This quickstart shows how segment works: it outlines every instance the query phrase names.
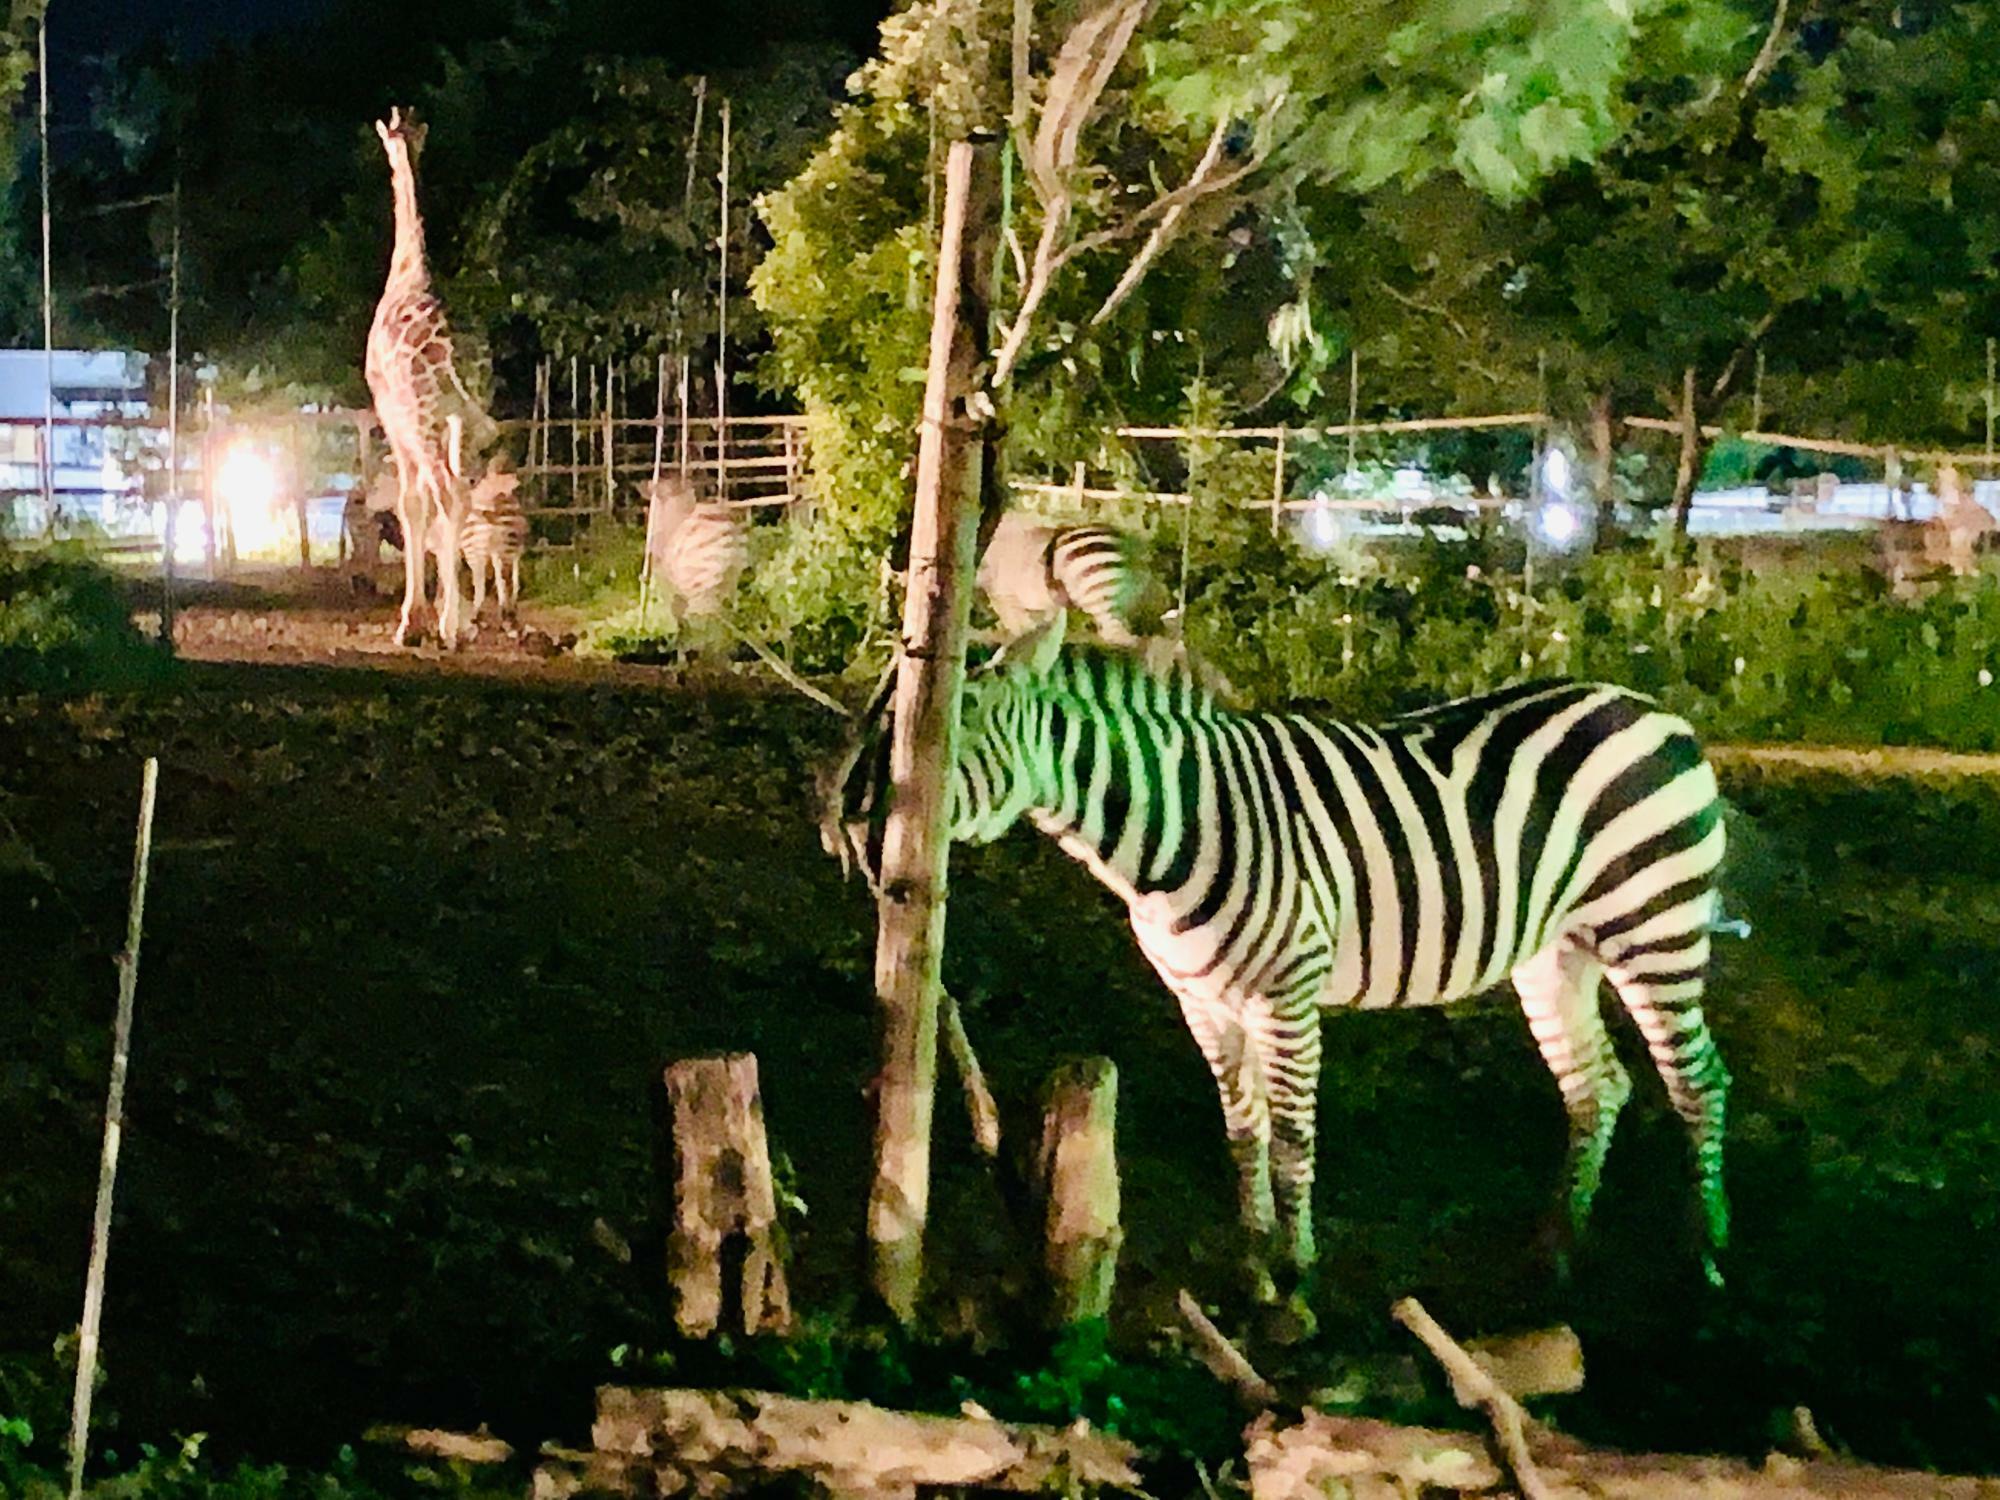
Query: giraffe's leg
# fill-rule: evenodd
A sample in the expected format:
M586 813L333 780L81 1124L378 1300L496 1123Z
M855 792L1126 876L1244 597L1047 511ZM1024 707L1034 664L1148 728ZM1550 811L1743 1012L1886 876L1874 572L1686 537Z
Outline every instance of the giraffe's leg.
M421 635L421 620L425 597L426 537L430 519L420 497L413 489L406 489L399 501L398 512L403 535L402 547L405 578L404 598L396 637L397 644L407 647L416 644Z
M1550 1226L1559 1268L1566 1268L1567 1246L1587 1223L1617 1119L1630 1093L1630 1078L1616 1056L1598 1004L1602 968L1595 956L1567 940L1559 940L1516 967L1511 976L1539 1049L1561 1091L1570 1127L1563 1194Z
M504 562L495 561L496 582L505 566L507 582L503 614L510 627L518 627L518 603L520 592L520 553L514 552L507 557Z
M1722 1172L1729 1074L1716 1048L1702 1009L1710 941L1706 928L1711 902L1695 902L1701 924L1670 935L1650 934L1642 944L1622 948L1606 966L1614 991L1640 1028L1671 1103L1689 1131L1695 1157L1706 1246L1703 1266L1712 1284L1721 1284L1715 1255L1728 1244L1729 1212Z
M462 518L455 512L450 497L442 497L439 506L441 538L439 557L440 586L438 608L440 635L446 650L455 650L459 643L460 624L460 555Z
M1254 1294L1260 1301L1274 1301L1277 1293L1269 1275L1268 1251L1278 1229L1271 1170L1271 1115L1255 1038L1226 1007L1213 1000L1176 991L1182 1013L1217 1083L1229 1146L1238 1172L1240 1218L1254 1240L1249 1268Z

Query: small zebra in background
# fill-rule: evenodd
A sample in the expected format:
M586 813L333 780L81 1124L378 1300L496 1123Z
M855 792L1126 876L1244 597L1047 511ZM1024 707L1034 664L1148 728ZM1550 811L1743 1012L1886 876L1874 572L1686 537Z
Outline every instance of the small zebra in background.
M749 561L748 521L742 509L720 502L699 500L694 484L684 476L668 474L641 486L649 505L647 555L654 583L671 595L675 615L682 620L719 616L730 602Z
M530 534L530 525L518 495L519 474L494 467L471 487L460 542L462 556L472 572L473 594L471 617L475 623L483 608L489 569L502 621L511 625L517 621L521 562Z
M1314 1260L1312 1208L1321 1009L1447 1004L1511 979L1570 1118L1565 1218L1572 1233L1586 1222L1628 1082L1598 1008L1602 978L1636 1022L1695 1150L1710 1277L1729 1228L1722 1172L1727 1076L1701 1009L1724 837L1715 779L1686 723L1621 687L1561 682L1527 684L1372 727L1297 713L1238 714L1219 707L1184 668L1155 673L1129 653L1061 648L1059 621L967 682L950 808L954 839L990 842L1025 815L1125 901L1140 947L1176 998L1218 1084L1247 1226L1301 1271ZM886 694L839 773L822 826L828 850L876 875L888 783Z
M1007 638L1019 637L1069 607L1086 615L1105 642L1134 645L1140 638L1133 622L1152 581L1139 556L1139 540L1127 533L1101 525L1056 525L1010 510L999 521L978 568L977 584L986 595Z

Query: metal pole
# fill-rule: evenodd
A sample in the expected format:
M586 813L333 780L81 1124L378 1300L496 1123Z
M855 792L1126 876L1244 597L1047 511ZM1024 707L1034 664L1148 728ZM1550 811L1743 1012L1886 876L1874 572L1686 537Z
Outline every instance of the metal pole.
M178 359L181 300L181 178L177 167L173 193L170 265L170 355L168 405L168 461L165 491L166 515L163 529L161 641L170 647L173 637L175 555L180 497Z
M45 8L38 32L38 114L40 145L41 285L45 364L45 408L42 479L46 529L54 530L54 395L52 261L51 170L49 136L49 110L47 12Z
M725 96L720 111L720 215L718 291L718 340L716 409L717 413L717 499L726 499L727 463L727 340L730 152L731 146L731 101Z

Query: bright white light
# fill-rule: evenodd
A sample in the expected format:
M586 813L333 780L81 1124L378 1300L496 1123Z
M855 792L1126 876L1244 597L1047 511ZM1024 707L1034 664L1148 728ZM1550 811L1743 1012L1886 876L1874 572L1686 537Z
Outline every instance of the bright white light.
M1562 448L1551 448L1546 455L1543 464L1543 480L1545 489L1549 494L1559 497L1567 496L1571 474L1570 462Z
M1565 504L1552 502L1541 506L1536 517L1536 528L1544 541L1551 546L1560 549L1568 547L1578 539L1582 529L1582 519L1573 508Z
M1320 505L1304 512L1301 521L1301 539L1308 548L1317 551L1329 551L1339 543L1342 529L1339 514L1331 506Z
M280 475L270 459L253 448L235 447L227 453L216 475L216 492L227 517L238 555L274 552L295 536L277 513L281 486Z

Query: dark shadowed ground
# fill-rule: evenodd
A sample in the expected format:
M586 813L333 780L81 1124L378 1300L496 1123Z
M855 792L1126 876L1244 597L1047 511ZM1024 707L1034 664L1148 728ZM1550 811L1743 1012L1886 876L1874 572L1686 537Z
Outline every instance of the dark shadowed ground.
M801 1303L833 1319L851 1302L867 1140L872 912L820 851L809 813L810 770L839 727L812 705L721 682L703 689L300 667L195 665L181 686L141 699L0 706L0 1353L43 1356L79 1306L139 758L162 757L162 790L107 1331L108 1400L130 1430L200 1429L259 1453L319 1455L375 1418L493 1423L539 1437L574 1427L615 1346L657 1343L663 1312L650 1275L654 1083L666 1058L721 1047L759 1053L772 1137L807 1213L792 1220ZM1589 1389L1552 1409L1573 1430L1648 1446L1758 1448L1783 1410L1806 1403L1831 1437L1879 1460L2000 1469L2000 1254L2000 783L1862 783L1795 772L1736 772L1732 906L1757 932L1723 948L1711 1012L1738 1085L1731 1174L1739 1221L1727 1292L1702 1290L1691 1252L1682 1141L1633 1047L1638 1086L1574 1291L1555 1293L1529 1242L1561 1157L1561 1111L1517 1013L1503 1000L1446 1013L1334 1017L1322 1108L1322 1311L1330 1344L1401 1348L1383 1312L1409 1290L1465 1333L1568 1318L1585 1337ZM1208 1076L1103 891L1027 832L955 864L950 978L998 1088L1023 1104L1061 1055L1105 1051L1119 1062L1128 1226L1120 1333L1141 1348L1182 1284L1217 1287L1231 1244L1232 1195ZM954 1097L944 1094L937 1228L942 1281L977 1298L1013 1254L996 1197L971 1163ZM605 1253L597 1219L639 1247L637 1270Z

